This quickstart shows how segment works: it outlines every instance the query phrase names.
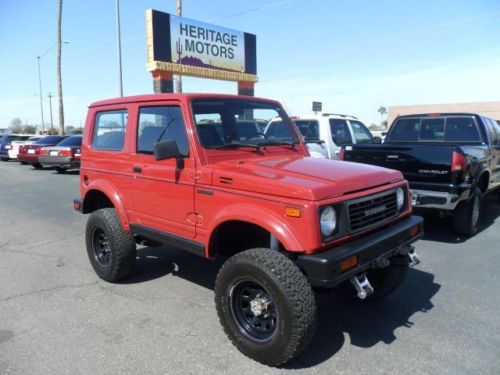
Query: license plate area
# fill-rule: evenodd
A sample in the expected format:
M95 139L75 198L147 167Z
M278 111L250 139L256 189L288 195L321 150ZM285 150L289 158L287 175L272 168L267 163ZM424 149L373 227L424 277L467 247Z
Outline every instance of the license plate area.
M30 149L29 151L28 149L28 154L35 154L35 150L34 149Z
M58 156L58 151L50 151L49 155L52 156Z

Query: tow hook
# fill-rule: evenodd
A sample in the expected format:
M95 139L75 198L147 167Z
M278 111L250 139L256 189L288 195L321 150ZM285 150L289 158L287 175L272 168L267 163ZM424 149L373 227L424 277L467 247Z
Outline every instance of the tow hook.
M351 282L355 287L357 291L357 295L360 299L364 299L368 296L372 294L373 294L374 290L365 274L355 276L350 279Z
M407 256L409 259L409 267L413 267L420 263L420 259L415 250L413 246L408 245L399 249L398 254Z

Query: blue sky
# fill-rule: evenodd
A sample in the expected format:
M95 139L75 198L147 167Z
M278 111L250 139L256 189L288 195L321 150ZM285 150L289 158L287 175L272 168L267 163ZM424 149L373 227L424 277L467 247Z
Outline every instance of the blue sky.
M377 107L393 105L500 100L500 0L451 1L447 0L422 1L370 0L337 1L331 0L256 0L251 2L223 0L183 0L183 16L257 34L258 81L255 95L280 99L292 114L310 113L312 100L322 101L324 111L357 115L367 124L380 122ZM94 101L119 95L118 84L114 0L65 0L63 8L63 39L70 42L63 47L63 90L65 102L66 125L84 125L87 105ZM0 128L8 126L12 118L19 117L25 122L40 124L40 113L36 57L56 43L57 0L0 0ZM121 0L123 79L125 96L152 92L152 79L146 68L145 25L145 11L150 8L175 14L175 0ZM56 49L52 48L41 59L45 122L49 121L48 91L57 96L56 67ZM236 83L192 78L184 78L184 92L213 92L236 93ZM54 121L57 126L57 99L53 98Z

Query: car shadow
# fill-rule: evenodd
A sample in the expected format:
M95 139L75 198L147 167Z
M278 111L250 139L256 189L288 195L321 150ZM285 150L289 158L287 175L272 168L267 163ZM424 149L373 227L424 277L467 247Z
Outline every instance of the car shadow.
M62 173L56 172L58 171L54 169L53 175L62 175L60 176L69 175L79 175L79 170L66 170L66 171Z
M434 210L416 209L414 212L424 218L424 239L437 242L450 243L450 244L463 243L470 239L471 237L455 234L453 228L452 221L452 217L440 217L439 213ZM477 235L495 223L495 222L500 216L500 205L494 194L489 194L484 198L483 205L483 210L480 222L480 228Z
M441 286L434 281L434 275L417 269L410 269L407 278L397 290L382 300L378 301L363 301L356 299L350 299L325 293L317 294L319 313L318 328L316 334L311 343L300 356L282 367L289 369L301 369L315 366L327 360L336 354L345 344L345 336L349 336L350 344L362 348L370 348L381 342L391 345L397 338L395 333L398 328L405 327L410 329L413 325L411 318L415 313L420 312L426 313L434 307L430 299L440 290Z
M345 345L344 333L350 337L350 344L364 348L370 348L380 342L390 344L397 339L395 332L400 327L412 328L411 316L418 312L426 312L433 308L431 300L441 287L434 280L434 275L417 269L410 269L407 278L397 290L382 301L367 302L336 296L330 293L322 292L316 294L319 313L318 329L311 343L302 355L282 367L292 369L309 368L326 361L338 352ZM171 274L213 291L216 276L224 261L219 260L210 261L174 248L158 247L146 247L138 250L137 269L134 275L122 283L129 284L145 282Z

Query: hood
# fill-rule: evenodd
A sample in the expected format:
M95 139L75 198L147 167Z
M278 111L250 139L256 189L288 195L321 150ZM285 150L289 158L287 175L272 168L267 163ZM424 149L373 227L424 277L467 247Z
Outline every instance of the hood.
M278 196L310 200L321 200L390 183L400 181L404 178L399 171L363 164L326 159L320 159L309 157L277 157L275 158L266 158L225 161L213 164L213 185L227 187L234 189L261 193Z

